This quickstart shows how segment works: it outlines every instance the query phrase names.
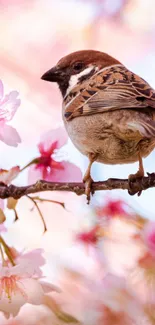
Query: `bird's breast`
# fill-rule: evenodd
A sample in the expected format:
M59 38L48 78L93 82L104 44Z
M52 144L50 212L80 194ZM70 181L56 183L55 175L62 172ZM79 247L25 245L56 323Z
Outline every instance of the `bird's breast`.
M129 119L129 111L124 109L124 114L120 113L120 111L116 111L98 114L87 116L83 116L77 117L67 122L65 118L63 118L66 129L70 138L73 143L81 153L87 156L91 153L95 153L99 156L97 161L108 164L115 164L130 163L134 162L138 160L138 152L140 147L141 151L143 157L147 156L155 147L155 139L145 139L140 135L138 130L131 130L127 128L126 123ZM135 122L136 115L131 117Z

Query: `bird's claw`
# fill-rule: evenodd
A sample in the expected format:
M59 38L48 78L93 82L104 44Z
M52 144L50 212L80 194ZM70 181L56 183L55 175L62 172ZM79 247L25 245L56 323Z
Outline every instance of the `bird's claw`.
M147 176L155 176L155 173L154 172L152 173L147 172Z
M135 174L130 174L128 178L129 187L128 192L128 193L132 196L136 194L139 196L141 195L142 191L143 190L136 192L138 191L134 191L132 187L132 183L136 181L138 179L142 179L144 176L145 175L139 172L141 171L139 171Z
M138 196L141 194L141 190L139 195L139 191L137 194L137 191L134 191L132 187L132 185L133 181L128 179L129 189L128 190L128 194L132 196L135 196L133 195L138 194Z

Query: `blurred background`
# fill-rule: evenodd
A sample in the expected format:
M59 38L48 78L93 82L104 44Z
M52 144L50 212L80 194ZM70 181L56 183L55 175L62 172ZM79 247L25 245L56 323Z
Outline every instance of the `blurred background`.
M41 75L50 68L62 57L70 52L82 49L94 49L106 52L115 57L130 69L145 79L155 88L155 0L149 0L60 0L0 0L0 77L4 84L6 91L14 89L20 92L21 104L12 122L20 134L22 141L18 148L11 148L0 142L0 168L9 168L15 165L23 166L37 155L37 145L42 134L56 126L62 125L61 112L62 99L57 86L40 80ZM51 233L44 236L42 247L49 242L49 238L53 238L50 243L55 248L62 247L62 242L58 236L62 230L67 244L70 233L68 224L73 227L83 220L83 215L90 215L94 205L103 203L105 197L110 196L124 199L138 211L150 218L155 218L154 203L155 188L145 191L140 197L130 197L126 192L120 191L95 194L90 207L86 206L85 197L79 198L72 194L63 196L58 193L47 194L46 196L63 200L68 204L72 213L64 211L62 207L49 204L44 210L46 221L49 220ZM30 246L37 247L42 229L41 223L34 211L28 231L27 236L25 235L29 208L32 207L26 204L26 199L21 199L18 207L21 218L10 230L13 237L20 246L20 239L24 246L27 239ZM131 173L137 172L137 164L122 166L107 166L94 163L92 173L95 180L103 180L109 177L126 178ZM80 154L69 141L62 153L75 163L84 171L88 160ZM155 151L144 162L145 170L151 172L155 171ZM23 185L27 184L27 171L24 172L15 183ZM38 237L34 237L34 226L38 231ZM21 231L20 223L25 227ZM54 219L57 214L57 221Z
M21 105L11 123L18 130L23 142L16 148L11 148L0 142L0 168L8 169L16 165L22 167L38 155L37 145L43 133L62 124L61 111L62 98L56 85L44 82L40 78L42 74L53 66L63 56L73 51L85 49L94 49L106 52L116 58L129 68L146 80L155 89L155 0L149 0L8 0L0 0L0 79L4 82L5 93L13 89L19 91L21 101ZM127 192L117 191L95 194L88 208L85 197L78 197L74 194L50 193L43 193L42 197L49 199L54 199L65 202L66 210L59 205L47 202L40 205L48 230L43 236L43 224L31 202L26 197L19 201L17 208L19 219L16 223L12 223L14 216L11 211L7 211L9 230L4 236L10 244L15 245L18 249L43 247L49 260L50 270L47 275L52 279L50 271L53 266L53 260L63 254L64 250L71 247L74 236L78 229L83 229L94 222L95 207L104 205L107 199L123 199L139 213L151 219L155 219L154 204L155 189L149 189L140 196L130 197ZM127 178L129 174L137 172L137 164L121 166L108 166L95 163L92 169L92 175L95 180L103 180L110 177ZM62 155L66 156L70 161L75 162L84 171L87 165L87 159L80 154L69 141L62 151ZM145 171L155 172L155 151L149 157L144 160ZM14 181L18 185L26 185L28 181L28 171L26 170ZM68 260L72 258L69 253Z

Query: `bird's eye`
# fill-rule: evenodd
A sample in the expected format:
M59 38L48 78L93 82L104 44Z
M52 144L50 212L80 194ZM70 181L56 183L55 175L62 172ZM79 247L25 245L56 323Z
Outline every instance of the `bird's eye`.
M73 65L73 69L78 72L79 70L80 72L83 67L83 63L81 62L77 62Z

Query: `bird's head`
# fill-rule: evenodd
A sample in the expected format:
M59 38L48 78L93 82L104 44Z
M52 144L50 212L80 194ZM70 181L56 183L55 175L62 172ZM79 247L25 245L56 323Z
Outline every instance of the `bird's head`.
M80 83L88 79L92 76L98 71L106 67L116 64L121 64L116 59L105 53L99 51L89 50L85 50L81 51L77 51L66 56L59 60L57 64L45 73L42 75L41 79L51 82L57 82L63 97L65 97L70 91L72 89Z

